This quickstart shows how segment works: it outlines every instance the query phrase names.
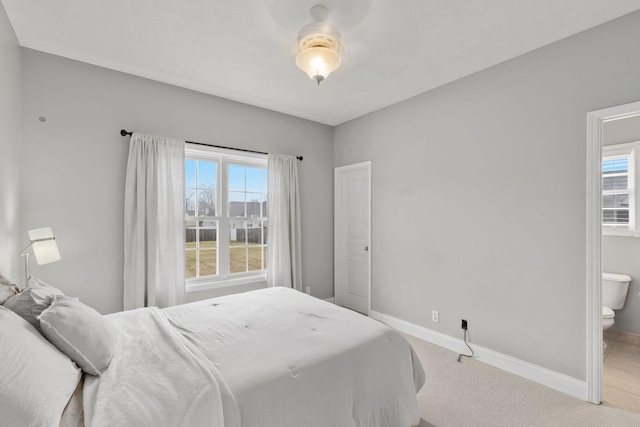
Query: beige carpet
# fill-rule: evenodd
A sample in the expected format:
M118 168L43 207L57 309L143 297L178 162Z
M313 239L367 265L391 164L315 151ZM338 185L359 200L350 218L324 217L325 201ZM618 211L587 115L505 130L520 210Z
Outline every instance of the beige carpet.
M547 426L640 427L640 415L605 404L597 405L591 404L477 361L466 358L457 363L457 354L445 349L406 335L419 356L426 371L427 383L417 395L422 419L418 427L434 427L465 426L480 427Z

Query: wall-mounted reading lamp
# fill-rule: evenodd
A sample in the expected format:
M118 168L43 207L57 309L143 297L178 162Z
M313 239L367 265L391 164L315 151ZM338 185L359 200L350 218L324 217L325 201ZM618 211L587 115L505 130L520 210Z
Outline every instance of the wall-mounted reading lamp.
M36 262L40 265L51 263L60 260L61 258L52 229L50 227L28 230L30 244L19 254L25 258L25 285L30 275L29 264L29 256L32 252L36 258Z

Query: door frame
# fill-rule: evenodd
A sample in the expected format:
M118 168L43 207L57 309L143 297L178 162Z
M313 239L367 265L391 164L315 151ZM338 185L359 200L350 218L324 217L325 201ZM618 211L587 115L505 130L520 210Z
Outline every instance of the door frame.
M367 209L369 217L368 235L369 237L369 249L366 254L368 267L367 276L367 317L371 312L371 302L372 298L371 291L371 268L372 238L371 234L372 226L372 216L371 205L372 201L371 182L372 177L371 170L371 161L362 162L338 167L334 167L334 301L336 305L343 306L343 293L344 287L342 281L343 268L342 263L343 250L341 244L343 231L342 214L342 194L343 174L354 170L363 169L367 169L367 187L368 196Z
M602 402L603 376L603 359L602 298L602 227L601 223L602 201L602 170L603 124L608 121L640 115L640 101L589 112L587 116L587 156L586 241L586 322L587 352L586 363L587 401L598 404Z

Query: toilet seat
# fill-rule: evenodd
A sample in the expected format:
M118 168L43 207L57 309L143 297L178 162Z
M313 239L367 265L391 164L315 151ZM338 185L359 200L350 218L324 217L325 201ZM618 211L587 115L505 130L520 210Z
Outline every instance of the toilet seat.
M615 313L611 308L604 306L602 306L602 318L605 319L611 319L615 317Z
M602 306L602 324L603 330L605 330L613 326L613 325L615 321L615 315L614 311L610 308L605 306Z

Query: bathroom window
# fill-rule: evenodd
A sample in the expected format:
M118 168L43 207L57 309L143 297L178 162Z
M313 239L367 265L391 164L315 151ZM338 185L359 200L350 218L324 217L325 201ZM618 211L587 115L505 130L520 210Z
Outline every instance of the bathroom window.
M629 156L617 156L604 159L602 165L603 210L602 217L603 225L609 225L629 227L630 206L629 171Z
M602 166L602 231L606 235L636 236L636 199L635 189L637 188L635 172L637 165L637 151L640 146L640 142L612 145L603 147Z

